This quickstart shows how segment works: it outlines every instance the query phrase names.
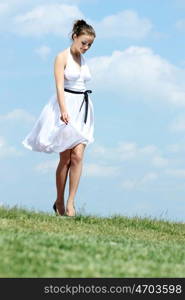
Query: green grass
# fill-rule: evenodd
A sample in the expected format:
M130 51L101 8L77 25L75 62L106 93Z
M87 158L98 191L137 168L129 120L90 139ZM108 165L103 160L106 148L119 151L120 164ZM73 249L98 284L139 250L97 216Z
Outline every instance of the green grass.
M79 215L74 218L64 217L58 217L46 213L30 211L24 209L0 207L0 255L1 259L0 264L0 277L95 277L185 277L185 224L147 218L131 218L119 216L113 216L109 218L103 218L91 216L85 216Z

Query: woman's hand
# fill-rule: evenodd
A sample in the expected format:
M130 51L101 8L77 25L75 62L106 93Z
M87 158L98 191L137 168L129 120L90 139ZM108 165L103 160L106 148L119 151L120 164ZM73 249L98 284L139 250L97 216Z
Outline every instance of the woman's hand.
M70 119L69 115L67 111L65 111L61 113L61 115L60 119L64 122L67 124L65 125L67 125Z

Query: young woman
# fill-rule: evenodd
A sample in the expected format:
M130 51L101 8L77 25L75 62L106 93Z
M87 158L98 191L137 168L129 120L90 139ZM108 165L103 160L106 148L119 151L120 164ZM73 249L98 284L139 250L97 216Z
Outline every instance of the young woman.
M74 203L75 194L76 194L82 170L82 164L85 147L94 141L94 111L92 102L89 95L92 91L86 89L85 82L91 79L90 71L83 55L91 46L96 36L95 32L92 26L88 24L83 20L77 20L73 25L71 37L72 43L68 48L63 50L56 56L54 64L54 72L56 87L56 94L45 106L31 131L22 142L25 147L31 150L36 151L50 153L54 152L59 153L60 160L56 172L56 178L57 198L53 206L53 208L58 215L75 216L76 213ZM68 173L69 175L69 194L65 207L64 194Z

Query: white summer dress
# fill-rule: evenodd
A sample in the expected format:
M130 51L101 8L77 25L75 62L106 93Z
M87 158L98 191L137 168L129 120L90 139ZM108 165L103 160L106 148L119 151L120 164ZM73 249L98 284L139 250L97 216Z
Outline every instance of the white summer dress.
M22 142L23 145L30 150L35 151L50 153L54 152L59 153L64 151L67 149L71 149L78 144L81 143L88 145L94 142L94 111L92 101L88 95L88 105L86 108L86 101L84 101L84 94L78 94L64 91L65 105L70 118L68 124L67 124L60 119L61 115L60 109L56 93L44 107L39 116L32 129ZM67 49L67 63L64 72L64 88L74 91L86 92L85 82L91 79L91 76L89 68L82 54L81 57L81 69L74 60L69 46ZM86 122L83 121L87 113Z

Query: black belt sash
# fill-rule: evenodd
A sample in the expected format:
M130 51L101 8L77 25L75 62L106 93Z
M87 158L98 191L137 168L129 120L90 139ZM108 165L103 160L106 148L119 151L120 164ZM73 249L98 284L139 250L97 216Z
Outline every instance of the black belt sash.
M84 94L84 97L79 111L81 111L81 109L83 105L84 101L85 103L85 115L84 122L85 124L87 120L88 110L88 106L89 102L88 93L92 93L92 90L78 91L70 90L66 88L64 88L64 91L72 93L80 94Z

